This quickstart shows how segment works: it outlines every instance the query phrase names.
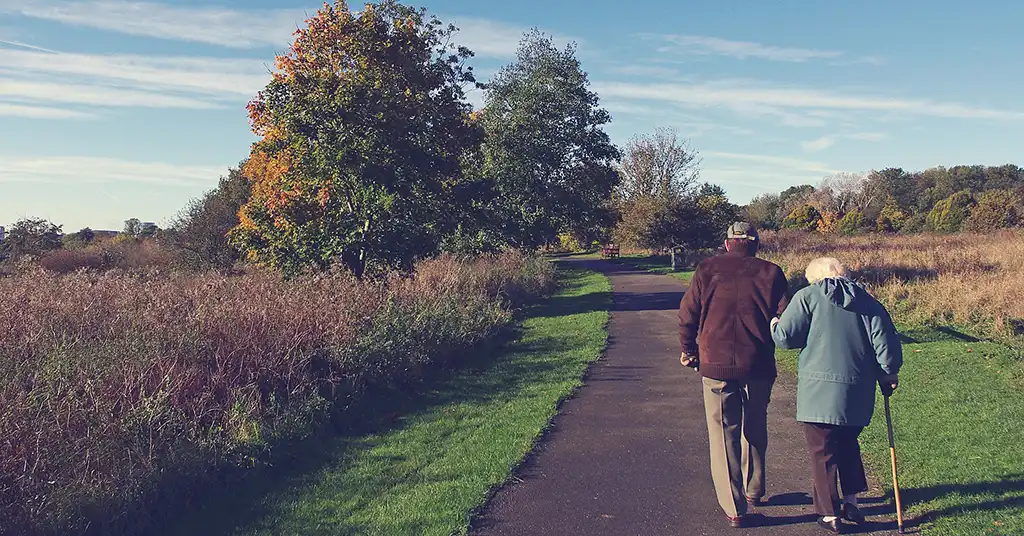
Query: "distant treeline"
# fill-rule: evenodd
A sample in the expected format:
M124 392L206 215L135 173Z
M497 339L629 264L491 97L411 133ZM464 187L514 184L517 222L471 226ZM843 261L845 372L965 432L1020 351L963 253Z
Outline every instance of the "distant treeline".
M842 173L828 177L817 186L809 185L792 186L780 193L758 195L742 209L745 217L767 229L797 229L847 235L869 232L896 232L908 234L927 231L948 233L962 231L981 232L1020 225L1024 202L1024 169L1012 164L1002 166L960 165L948 168L936 167L920 171L908 172L901 168L889 168L864 174Z

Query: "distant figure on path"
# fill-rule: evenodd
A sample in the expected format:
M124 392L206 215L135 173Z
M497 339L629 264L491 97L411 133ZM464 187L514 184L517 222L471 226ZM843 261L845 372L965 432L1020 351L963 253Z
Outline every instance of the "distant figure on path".
M797 420L803 424L813 470L813 498L819 525L834 533L842 532L842 518L859 524L865 523L857 504L857 494L868 489L857 436L870 422L874 411L876 382L887 396L898 387L898 370L902 364L902 347L897 331L886 309L859 284L846 277L846 270L837 259L820 258L812 261L806 269L806 277L810 285L798 292L780 318L772 320L772 335L780 348L803 348L798 364ZM837 481L837 471L843 494L841 506Z
M703 261L697 268L679 309L680 340L682 348L681 363L698 371L702 376L705 409L709 434L711 472L718 500L734 528L746 526L748 506L760 505L765 494L765 459L768 440L767 409L776 376L775 349L770 327L771 319L781 314L788 302L786 277L779 266L756 257L760 242L756 229L747 222L735 222L727 231L725 246L727 252Z

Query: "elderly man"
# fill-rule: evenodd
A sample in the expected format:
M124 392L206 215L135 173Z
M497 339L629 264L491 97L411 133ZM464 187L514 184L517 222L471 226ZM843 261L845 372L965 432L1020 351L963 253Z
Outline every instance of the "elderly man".
M770 321L784 311L788 303L788 284L782 269L777 265L756 257L760 242L756 229L748 223L738 221L728 228L725 243L727 252L704 261L698 267L680 305L679 318L682 365L695 368L702 376L705 409L709 435L711 472L719 503L729 519L730 526L737 528L745 526L748 507L759 505L765 495L765 459L768 440L767 425L767 409L776 376L775 345L771 334Z

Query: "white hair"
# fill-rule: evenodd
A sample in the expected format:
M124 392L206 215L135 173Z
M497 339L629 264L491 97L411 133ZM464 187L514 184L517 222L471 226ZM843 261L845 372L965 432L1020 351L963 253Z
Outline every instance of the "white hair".
M826 278L835 277L846 277L847 273L846 269L840 261L835 258L825 257L813 259L806 268L805 276L808 282L812 284Z

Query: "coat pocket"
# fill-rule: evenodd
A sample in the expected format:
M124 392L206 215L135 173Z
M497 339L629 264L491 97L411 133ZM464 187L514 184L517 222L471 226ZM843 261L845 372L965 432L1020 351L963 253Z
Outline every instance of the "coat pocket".
M798 375L808 380L822 381L836 383L847 384L851 385L860 383L860 375L839 373L828 371L800 370Z

